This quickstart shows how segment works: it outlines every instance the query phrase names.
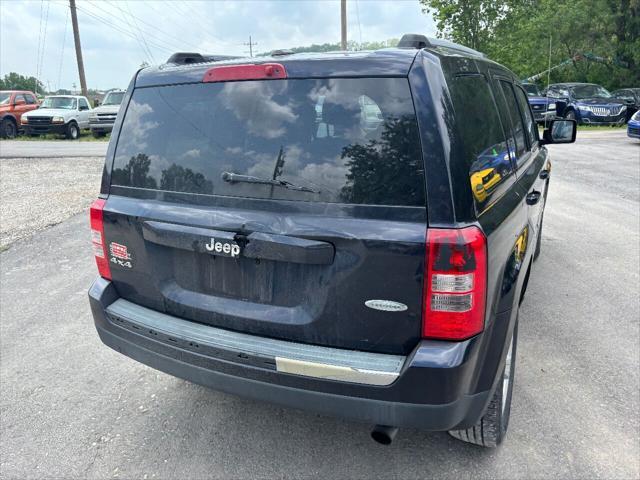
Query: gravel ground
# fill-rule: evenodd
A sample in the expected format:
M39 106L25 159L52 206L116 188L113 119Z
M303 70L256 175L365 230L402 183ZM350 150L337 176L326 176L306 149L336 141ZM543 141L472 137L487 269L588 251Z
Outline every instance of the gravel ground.
M28 236L47 227L61 222L88 207L99 191L101 174L104 162L104 157L80 158L0 158L0 250L6 249L9 245L17 240Z
M512 414L508 437L499 449L485 450L456 441L446 434L401 430L391 447L377 445L368 438L369 426L244 399L206 389L148 368L102 345L94 329L86 292L96 273L87 232L86 211L36 235L16 242L0 257L0 479L51 478L192 478L326 478L435 478L512 479L517 478L640 479L640 298L639 232L640 143L615 133L580 135L575 145L550 146L553 165L540 259L536 262L521 311Z

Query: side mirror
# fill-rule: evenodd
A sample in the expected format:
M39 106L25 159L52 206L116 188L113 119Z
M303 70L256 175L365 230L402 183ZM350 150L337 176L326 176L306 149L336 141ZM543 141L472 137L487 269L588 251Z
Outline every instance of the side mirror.
M552 144L571 143L575 142L577 129L577 122L574 120L559 119L555 120L552 120L548 128L544 130L543 135L542 144Z
M79 108L80 111L84 111L89 109L89 107L87 106L82 106L82 104Z
M26 103L26 101L21 99L17 100L14 103L15 106L19 106L27 104Z

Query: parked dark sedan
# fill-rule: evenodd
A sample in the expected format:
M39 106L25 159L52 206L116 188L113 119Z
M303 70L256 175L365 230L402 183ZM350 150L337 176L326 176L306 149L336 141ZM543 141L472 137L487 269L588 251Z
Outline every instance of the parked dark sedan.
M626 88L624 89L620 89L612 92L612 96L617 99L624 101L627 107L627 120L631 119L631 118L636 111L640 110L640 88Z
M546 92L547 96L555 101L558 116L577 121L580 124L617 125L623 125L627 118L625 102L612 96L606 89L599 85L586 83L560 83L550 85Z

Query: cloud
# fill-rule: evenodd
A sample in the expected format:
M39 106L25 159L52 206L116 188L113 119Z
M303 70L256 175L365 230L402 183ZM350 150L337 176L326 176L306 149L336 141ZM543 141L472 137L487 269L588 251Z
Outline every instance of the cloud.
M214 1L171 2L161 1L113 1L109 2L78 0L78 14L87 82L90 88L106 89L116 87L125 88L141 62L162 63L175 51L198 51L206 53L245 55L250 34L255 43L254 53L305 45L338 42L340 37L340 4L339 0L314 2L308 1ZM65 0L52 0L43 2L17 2L0 1L0 76L13 71L30 76L41 70L40 79L52 89L71 88L73 84L79 85L68 4ZM404 32L434 34L434 20L422 13L419 1L382 1L348 0L348 39L359 41L377 41L400 37ZM37 68L39 49L42 57L41 68Z
M273 88L274 83L268 82L230 82L225 84L220 93L221 103L237 117L254 134L265 138L272 139L282 136L286 131L286 124L294 123L298 116L293 113L293 107L288 104L280 104L273 98L279 89Z

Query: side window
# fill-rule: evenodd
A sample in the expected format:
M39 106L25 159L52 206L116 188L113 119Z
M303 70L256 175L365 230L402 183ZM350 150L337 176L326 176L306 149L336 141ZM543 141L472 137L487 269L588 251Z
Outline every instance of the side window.
M634 98L631 92L627 90L623 90L618 92L613 95L616 98L622 99L623 100L634 101Z
M24 95L20 94L16 94L14 101L14 104L16 104L20 101L22 101L26 103L26 99L25 99Z
M462 166L468 173L471 189L477 205L480 209L489 203L494 194L498 193L505 181L513 172L508 149L499 117L490 88L484 76L478 75L456 76L450 84L451 95L457 120L456 124L460 134L462 156L466 162Z
M525 126L525 130L528 138L528 143L530 148L537 143L539 139L537 126L532 114L530 108L526 95L522 88L518 87L514 87L515 92Z
M27 94L25 96L27 104L29 104L31 105L36 103L36 100L33 95Z
M89 108L88 104L85 98L80 98L79 101L79 110L88 110Z
M518 167L522 164L527 148L525 137L525 129L522 121L514 92L510 83L506 81L500 80L499 82L505 103L509 122L512 130L513 138L512 148L515 154L516 163Z

